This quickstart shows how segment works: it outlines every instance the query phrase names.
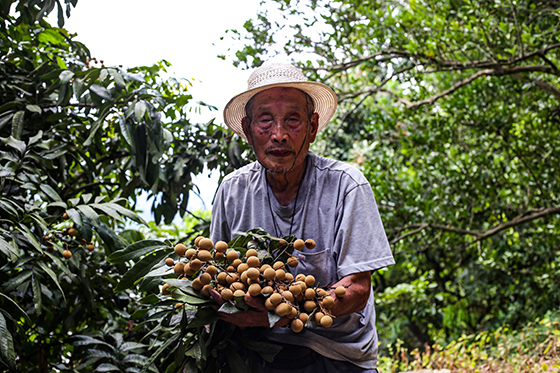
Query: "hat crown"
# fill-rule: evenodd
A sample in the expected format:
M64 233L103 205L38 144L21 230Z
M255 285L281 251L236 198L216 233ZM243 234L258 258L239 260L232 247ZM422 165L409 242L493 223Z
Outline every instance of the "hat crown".
M250 76L248 82L248 90L258 88L267 85L279 83L298 82L306 82L307 80L301 70L291 64L279 62L268 62L255 70Z

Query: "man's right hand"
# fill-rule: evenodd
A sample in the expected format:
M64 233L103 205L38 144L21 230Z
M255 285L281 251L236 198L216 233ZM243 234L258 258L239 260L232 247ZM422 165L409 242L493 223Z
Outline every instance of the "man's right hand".
M252 308L251 309L233 314L230 314L222 312L218 312L222 319L227 322L231 323L240 327L270 327L268 315L269 310L265 307L263 298L257 297L253 297L247 294L245 297L245 303ZM224 304L225 302L217 291L211 289L210 294L219 306L214 308L218 310L220 306ZM287 317L282 317L273 327L281 327L287 325L290 321Z

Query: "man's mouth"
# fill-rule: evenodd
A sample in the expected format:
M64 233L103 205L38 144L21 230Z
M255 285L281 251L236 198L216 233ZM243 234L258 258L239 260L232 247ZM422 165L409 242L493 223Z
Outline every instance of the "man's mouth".
M291 155L293 152L291 150L285 149L272 149L267 151L268 154L275 157L285 157Z

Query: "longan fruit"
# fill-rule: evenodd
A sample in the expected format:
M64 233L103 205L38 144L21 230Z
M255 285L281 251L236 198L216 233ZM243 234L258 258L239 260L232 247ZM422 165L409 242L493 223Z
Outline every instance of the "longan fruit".
M276 308L276 312L278 315L283 317L284 316L288 315L291 311L291 306L286 303L280 303Z
M247 272L247 276L249 279L253 279L253 280L258 278L260 274L260 271L256 268L252 267L252 268L247 269L246 274Z
M233 265L229 265L226 270L228 272L235 272L236 270L234 266Z
M255 297L261 294L262 289L260 285L258 283L254 283L249 286L248 292L250 295Z
M331 296L327 296L322 299L322 303L323 307L327 308L328 309L332 308L334 305L334 300Z
M324 315L320 320L321 327L322 326L326 328L330 327L332 325L333 321L332 317L328 315Z
M212 241L208 238L202 238L198 243L198 245L196 245L200 248L198 249L210 251L211 250L214 248L214 245Z
M274 293L267 299L275 306L276 306L281 303L283 299L281 295L278 293Z
M295 298L293 294L288 290L287 291L283 291L281 294L284 299L290 302L293 302Z
M190 263L186 263L184 267L184 274L187 276L191 276L195 274L196 272L191 268Z
M275 291L274 290L271 286L265 286L264 288L263 286L261 293L264 294L271 294Z
M187 259L191 259L195 258L197 254L197 250L193 248L191 248L186 250L185 254L184 254Z
M235 298L239 297L243 297L245 296L245 292L243 290L239 289L240 290L236 290L233 294L233 295Z
M297 318L291 321L293 322L290 323L290 327L293 332L298 333L302 331L304 326L304 322L301 320Z
M243 263L241 259L238 258L238 259L233 260L233 262L231 264L233 267L237 269L239 265Z
M276 276L276 272L275 270L271 268L267 268L263 273L263 277L267 280L269 281L274 279Z
M170 295L172 293L168 290L171 286L169 284L165 284L163 285L161 290L162 294L166 295Z
M299 263L298 259L294 256L292 256L287 260L287 264L291 267L293 268L297 266Z
M304 324L308 321L309 317L310 316L306 313L300 313L299 318Z
M220 261L223 260L224 256L224 253L220 252L215 252L214 254L214 258L216 261Z
M230 285L235 282L238 281L239 277L236 273L227 273L226 282Z
M297 297L301 292L301 288L300 286L296 284L292 284L289 288L289 290L293 295Z
M217 241L214 247L217 253L222 253L222 254L226 252L228 248L228 244L226 242L222 241Z
M205 262L206 262L212 259L212 255L211 255L210 251L204 250L200 250L197 255L197 257L200 261Z
M68 214L65 212L64 214L63 212L62 219L64 220L68 220L69 218Z
M311 275L307 275L309 276L306 276L304 281L307 287L310 287L314 285L316 280L315 280L314 276Z
M276 306L271 302L270 298L268 298L265 300L265 304L264 304L267 309L268 310L270 311L275 310Z
M245 271L243 272L242 272L240 276L240 280L245 283L248 283L249 280L247 276L247 272Z
M181 276L184 272L184 263L179 262L174 265L174 273L179 276L180 274Z
M174 251L176 255L180 257L184 256L187 250L187 248L184 244L180 243L174 247Z
M70 259L72 256L72 252L69 250L64 250L62 254L62 256L66 259Z
M206 273L207 273L212 277L216 276L217 272L218 271L216 267L212 265L211 265L206 268Z
M88 244L86 247L87 250L91 252L94 251L95 247L93 244Z
M295 277L296 282L297 281L305 281L306 275L301 273L299 274Z
M192 281L192 285L193 289L197 290L201 290L203 286L203 285L198 277Z
M293 244L294 248L295 249L299 251L300 251L304 248L305 244L305 242L301 239L296 239Z
M283 269L277 269L276 272L276 279L280 281L283 281L285 279L286 273Z
M198 247L199 245L200 240L204 239L206 237L202 236L197 236L194 241L195 246Z
M316 244L314 240L312 239L307 239L305 242L305 246L306 248L311 250L315 248L316 246Z
M249 267L255 267L255 268L259 266L260 265L260 261L258 257L254 256L252 256L248 258L246 263L247 263Z
M212 286L208 284L207 284L205 285L204 285L201 291L202 295L207 296L205 297L209 297L211 296L210 291L211 288L212 290Z
M221 294L220 292L222 298L224 301L228 301L232 299L233 297L233 292L229 289L228 288L224 288L223 290L222 288Z
M308 300L304 303L303 307L306 312L312 312L316 307L316 303L314 301Z
M286 281L290 283L293 282L294 278L294 277L290 272L286 272L285 282Z
M257 250L253 249L249 249L249 251L248 249L245 255L248 259L250 257L254 257L258 256L258 254Z
M200 280L203 285L206 285L210 283L212 279L212 275L211 277L210 274L206 273L204 273L199 276L199 278Z
M291 310L291 311L286 317L290 319L294 319L296 318L298 314L298 310L294 307L292 305Z
M336 296L340 298L343 297L346 293L346 288L343 286L338 286L335 290L335 292Z
M198 259L192 259L189 264L191 269L196 272L197 271L202 267L202 262Z
M240 290L244 290L245 288L245 284L241 282L235 281L237 282L233 282L230 286L230 289L233 291Z
M259 269L261 273L264 273L265 270L271 268L272 268L269 264L265 264L263 265L259 268Z
M320 324L321 319L325 316L324 313L320 312L316 312L315 315L315 322L318 324Z
M310 300L314 299L315 295L315 290L310 288L309 288L305 290L304 294L304 298Z
M172 258L168 258L165 260L165 264L170 267L174 267L175 265L175 263L173 259Z
M328 295L328 293L325 289L321 288L318 288L316 291L316 292L319 297L323 297Z
M217 282L222 285L226 285L227 283L227 278L228 274L225 272L220 272L217 276Z
M69 236L74 237L77 235L77 230L74 228L69 228L67 232Z
M176 303L175 306L177 309L182 309L183 307L183 303Z
M233 262L234 260L239 258L239 255L237 251L233 250L228 250L226 254L226 257L229 262Z
M281 269L285 267L285 263L284 263L280 261L276 261L273 265L273 268L276 270Z

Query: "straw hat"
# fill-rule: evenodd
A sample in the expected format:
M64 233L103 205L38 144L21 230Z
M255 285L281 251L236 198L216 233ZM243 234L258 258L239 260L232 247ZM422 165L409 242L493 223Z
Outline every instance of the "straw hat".
M242 128L242 120L245 116L245 107L248 101L254 96L260 92L275 87L290 87L299 89L305 92L313 99L315 106L315 112L319 114L318 132L324 128L334 114L337 106L337 97L333 90L329 87L321 83L308 81L300 69L288 63L282 62L268 62L253 71L249 78L247 91L237 95L229 101L224 110L224 121L229 128L241 137L246 138Z

